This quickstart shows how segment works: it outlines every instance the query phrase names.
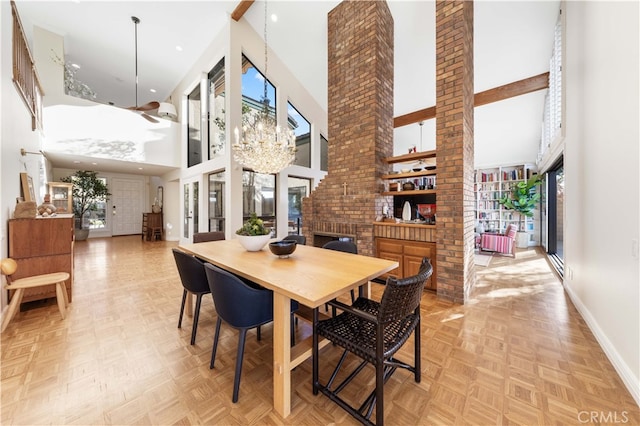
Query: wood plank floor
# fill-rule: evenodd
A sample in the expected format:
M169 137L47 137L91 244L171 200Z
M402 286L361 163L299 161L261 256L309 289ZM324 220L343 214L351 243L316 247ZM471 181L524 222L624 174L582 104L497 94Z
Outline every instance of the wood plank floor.
M82 241L76 244L74 296L64 321L54 302L18 313L1 338L1 424L222 424L283 424L300 425L357 424L349 415L322 395L311 395L311 361L306 361L292 372L292 414L284 420L272 410L272 325L263 326L263 338L259 343L251 331L248 336L238 404L231 403L237 333L224 325L215 369L208 368L216 316L211 298L204 298L196 344L190 345L191 318L186 318L181 329L176 328L182 290L170 249L177 244L163 241L144 242L137 236ZM385 419L389 425L503 425L518 424L533 425L609 423L640 424L638 408L540 252L532 249L519 251L516 259L494 256L489 267L476 267L478 280L469 302L464 307L440 300L430 293L424 293L422 308L423 379L418 385L407 371L398 370L385 386ZM321 374L324 380L339 356L338 349L329 345L322 351ZM349 395L358 396L372 380L371 369L364 372ZM299 337L310 334L309 325L301 321L296 332ZM411 360L410 343L404 352ZM375 294L380 295L380 286L374 286Z

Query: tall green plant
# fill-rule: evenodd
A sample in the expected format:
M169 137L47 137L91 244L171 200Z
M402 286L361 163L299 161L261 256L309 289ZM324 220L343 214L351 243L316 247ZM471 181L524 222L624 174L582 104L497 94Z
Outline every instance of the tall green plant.
M517 211L520 215L520 226L519 230L523 232L522 223L524 217L533 217L535 209L540 200L540 193L536 191L536 186L541 183L541 178L539 175L535 175L525 181L522 181L517 183L510 194L504 194L506 195L497 201L507 209Z
M106 185L103 180L97 177L97 172L79 170L72 175L61 179L61 181L73 184L72 192L73 202L73 212L76 217L79 218L82 224L82 219L87 212L97 210L97 203L100 201L107 201L110 194Z

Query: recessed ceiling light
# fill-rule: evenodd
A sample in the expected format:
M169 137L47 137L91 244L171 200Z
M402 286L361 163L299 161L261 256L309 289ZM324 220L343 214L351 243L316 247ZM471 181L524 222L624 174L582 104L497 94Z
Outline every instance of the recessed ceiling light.
M72 62L71 66L77 69L79 69L82 67L79 64L73 63Z
M174 48L178 51L183 51L183 48L180 46L178 45Z
M93 162L92 161L92 165L96 165L99 163Z
M141 167L139 167L138 170L143 170L143 168Z
M80 164L81 162L77 160L74 160L73 163L76 164Z
M277 22L278 18L278 16L274 13L272 14L271 15L271 19L273 22Z
M156 90L154 89L150 89L151 94L152 93L156 93Z

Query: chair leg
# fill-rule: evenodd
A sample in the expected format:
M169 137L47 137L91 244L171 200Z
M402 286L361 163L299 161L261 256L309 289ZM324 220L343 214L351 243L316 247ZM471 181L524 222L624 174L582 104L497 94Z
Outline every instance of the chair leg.
M196 305L193 319L192 330L191 341L191 345L195 344L197 329L198 323L201 304L203 294L199 293L196 297Z
M187 291L185 288L183 291L183 295L181 305L180 313L179 315L178 328L181 328L181 324L183 316L185 305L186 300L187 296Z
M236 364L233 393L232 402L235 403L238 401L239 387L241 375L243 358L244 348L246 336L247 329L240 329L237 355Z
M384 363L382 359L378 359L376 366L376 388L375 392L376 396L376 426L383 426L384 422L384 400L383 402L384 394Z
M257 341L260 341L261 339L261 326L257 326Z
M64 287L64 284L59 282L60 283L56 283L56 297L58 306L62 319L65 319L66 315L66 310L64 294L66 291Z
M0 332L4 332L7 327L9 323L13 318L19 309L19 307L23 297L24 289L21 288L16 290L12 297L5 317L2 323L1 327Z
M414 355L414 369L415 367L414 376L415 382L418 383L421 381L421 340L420 333L421 335L420 319L419 319L416 327L413 332L414 334L414 342L415 346Z
M213 369L216 355L219 336L222 322L221 318L218 318L216 324L214 339L211 358L210 365L210 369Z

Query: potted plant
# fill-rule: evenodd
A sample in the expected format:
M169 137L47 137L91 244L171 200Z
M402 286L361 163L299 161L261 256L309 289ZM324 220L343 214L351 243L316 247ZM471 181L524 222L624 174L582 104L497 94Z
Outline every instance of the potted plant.
M242 246L248 251L260 251L267 243L271 237L271 230L265 227L262 219L258 218L255 212L253 212L248 220L244 222L243 226L235 232Z
M528 235L524 229L524 217L533 217L535 209L540 201L540 193L536 191L536 186L541 183L541 177L538 175L534 175L526 181L518 182L515 186L510 194L506 194L497 201L507 209L516 211L520 216L517 240L517 247L525 249L528 245Z
M89 233L89 229L84 227L84 215L88 212L97 210L97 203L101 201L108 201L108 197L111 195L108 191L107 186L103 180L97 177L97 172L79 170L72 175L61 179L61 181L73 184L72 192L73 204L73 212L75 216L76 240L86 240Z

